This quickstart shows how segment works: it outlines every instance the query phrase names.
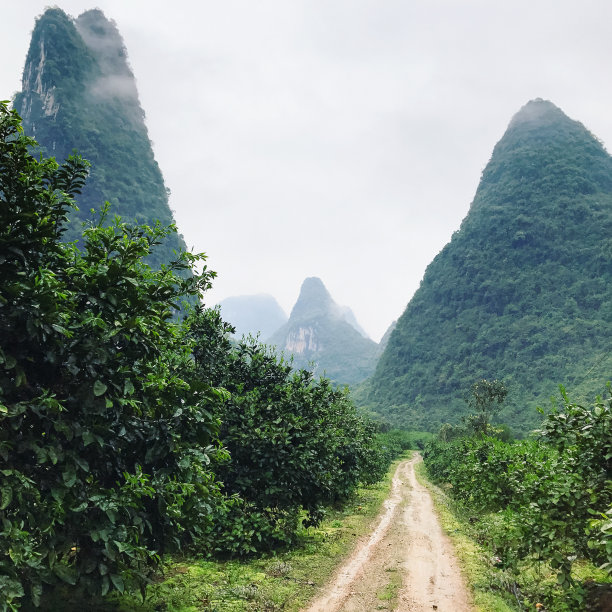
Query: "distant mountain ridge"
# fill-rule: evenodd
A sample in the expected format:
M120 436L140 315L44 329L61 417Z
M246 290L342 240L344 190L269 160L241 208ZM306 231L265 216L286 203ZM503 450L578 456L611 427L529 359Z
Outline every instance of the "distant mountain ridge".
M265 342L271 335L287 322L288 318L274 297L266 294L259 294L255 295L235 296L226 298L219 303L223 319L235 326L237 337L248 334L255 335L260 334L261 340Z
M127 60L127 53L121 36L113 22L108 20L99 9L87 11L74 20L60 9L52 8L45 11L35 24L23 74L22 89L15 97L14 107L22 117L25 132L37 139L45 153L62 162L74 149L93 164L84 192L77 198L78 212L71 213L71 223L66 233L67 241L80 238L82 221L90 219L90 209L99 210L106 200L111 203L111 218L118 213L124 220L154 225L158 220L164 227L173 223L166 187L154 156L144 121L144 112L139 102L135 79ZM173 259L173 250L186 248L182 238L172 234L156 251L150 263L157 266Z
M315 277L310 277L303 282L298 299L287 322L269 338L269 343L275 345L287 355L292 354L296 367L307 367L314 362L317 374L327 376L338 384L353 384L363 380L373 372L376 356L377 344L370 339L363 336L349 321L353 316L351 310L336 304L320 279Z
M573 399L582 400L601 392L612 373L612 209L612 158L594 136L549 101L537 99L528 103L513 118L486 167L470 210L451 240L429 265L420 286L398 321L367 388L365 406L397 425L436 430L444 421L457 422L466 411L464 396L472 382L482 378L504 379L510 391L502 418L517 430L528 430L539 421L535 406L548 407L550 397L558 394L558 384L564 384Z

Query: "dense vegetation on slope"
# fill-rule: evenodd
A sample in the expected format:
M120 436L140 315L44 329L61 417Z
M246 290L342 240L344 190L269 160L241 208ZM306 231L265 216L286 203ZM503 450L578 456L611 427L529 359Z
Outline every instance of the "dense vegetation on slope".
M80 248L61 239L73 198L84 185L88 164L76 156L62 165L32 156L36 143L23 135L18 115L0 104L0 497L0 608L16 607L22 599L36 604L55 583L65 583L98 595L145 585L164 553L190 546L201 555L217 553L240 555L292 542L301 520L316 525L325 505L346 500L359 484L382 475L391 457L375 443L372 425L357 415L354 406L325 380L314 381L310 372L294 372L266 348L251 342L234 347L226 338L230 330L215 310L195 310L182 321L175 317L182 298L197 296L209 288L214 274L205 268L197 275L192 266L204 257L181 252L175 263L155 271L143 261L168 231L121 223L91 225L80 238ZM185 279L176 274L185 269L191 272Z
M509 389L507 408L501 417L517 430L529 429L539 420L535 405L546 406L562 382L577 399L587 398L593 390L603 390L609 376L612 359L609 349L612 332L612 159L600 144L579 122L572 121L551 103L537 99L527 104L513 119L485 169L472 205L458 232L427 268L423 281L398 322L367 389L364 403L393 423L434 431L445 421L457 422L466 409L462 391L479 378L503 378Z
M79 239L82 232L81 222L90 218L90 209L97 209L104 200L111 203L111 215L117 214L126 220L153 226L158 220L165 227L173 222L166 190L160 170L154 158L135 84L134 76L128 64L126 51L117 28L98 9L85 12L76 20L70 19L61 9L47 9L36 22L24 70L22 91L15 96L14 108L22 115L25 132L37 140L46 155L53 156L61 163L75 149L93 164L89 181L77 199L79 210L72 210L69 215L70 221L64 236L67 241ZM184 249L183 239L174 233L165 239L163 246L156 249L151 261L156 267L173 259L173 250Z
M377 355L377 343L363 336L349 321L354 318L351 311L337 305L320 279L315 277L305 279L302 285L299 297L292 311L288 322L270 337L269 343L276 346L288 356L292 356L294 365L299 368L313 364L317 372L329 378L336 384L352 384L362 381L372 373Z
M218 415L221 421L220 439L231 456L231 462L221 465L216 471L227 495L240 495L241 505L222 508L223 519L214 526L216 547L236 553L270 549L291 542L295 536L299 513L307 511L306 525L316 525L321 518L324 506L345 501L360 483L372 483L383 477L392 455L375 444L375 425L358 415L345 392L333 389L328 379L315 379L310 371L293 369L291 364L278 357L267 347L250 338L233 345L227 336L233 327L223 322L217 309L194 312L190 322L190 331L195 343L193 354L198 379L231 393ZM239 526L228 531L226 515L240 514Z
M591 409L571 402L565 394L562 405L546 417L538 437L518 442L502 442L480 413L468 420L477 427L445 428L438 440L429 444L424 453L425 464L431 477L444 486L468 516L480 542L487 546L499 576L497 582L513 594L511 599L519 601L519 609L532 609L537 602L543 602L546 609L571 612L586 609L587 588L594 588L593 580L583 584L575 570L585 559L602 566L612 578L612 441L610 434L612 423L612 397L598 398Z

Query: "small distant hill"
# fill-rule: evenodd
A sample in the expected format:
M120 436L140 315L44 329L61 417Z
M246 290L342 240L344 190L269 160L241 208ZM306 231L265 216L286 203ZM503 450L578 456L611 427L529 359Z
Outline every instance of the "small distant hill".
M15 97L13 106L22 117L25 132L37 140L45 154L62 161L75 150L92 163L91 173L83 193L76 199L79 210L71 213L71 221L65 234L66 240L77 240L82 232L82 222L91 218L90 209L99 210L106 200L111 203L111 217L117 214L127 221L154 225L158 220L164 227L173 223L167 192L159 167L154 157L137 91L135 79L128 62L126 49L117 27L98 9L86 11L75 20L58 8L49 8L36 21L23 73L22 90ZM183 239L176 234L168 237L163 245L157 248L150 262L154 267L174 259L173 251L185 247Z
M373 372L378 344L363 335L347 319L352 319L356 325L351 310L336 304L320 279L315 277L309 277L303 282L299 297L291 313L288 322L273 334L268 342L275 345L287 355L293 355L295 367L308 367L314 363L316 374L325 375L337 384L355 384L367 378Z
M569 118L551 102L539 99L529 102L514 116L486 166L470 210L451 240L429 265L419 288L396 325L368 386L364 405L395 425L435 430L445 421L456 423L466 411L464 396L472 383L481 378L504 380L510 389L502 419L516 430L527 431L540 421L536 406L549 407L551 395L559 397L558 384L563 384L573 400L587 401L603 391L612 371L612 159L599 141L580 123Z
M260 334L261 341L266 341L271 335L288 321L288 317L273 296L265 294L236 296L226 298L219 303L223 319L235 326L237 336L249 334L255 335Z

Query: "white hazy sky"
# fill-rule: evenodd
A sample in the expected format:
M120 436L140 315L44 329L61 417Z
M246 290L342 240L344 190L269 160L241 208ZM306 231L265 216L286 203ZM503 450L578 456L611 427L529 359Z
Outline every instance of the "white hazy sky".
M579 120L608 146L612 145L612 3L607 0L197 0L67 0L58 5L73 17L95 6L116 22L125 42L158 161L171 192L171 208L189 247L209 254L209 266L219 273L207 304L234 295L270 292L289 314L305 276L320 276L337 302L351 307L360 323L376 341L402 312L419 284L427 265L448 241L467 212L485 165L515 111L536 96L551 100L573 118ZM18 89L34 20L50 3L36 0L0 1L0 99L9 99Z

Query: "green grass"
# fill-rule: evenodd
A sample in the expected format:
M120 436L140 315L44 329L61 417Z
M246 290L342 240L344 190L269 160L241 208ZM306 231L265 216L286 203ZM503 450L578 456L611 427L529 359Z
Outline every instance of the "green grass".
M381 589L377 593L377 598L382 602L386 602L386 605L380 605L377 609L393 610L396 608L398 601L398 592L402 585L402 580L401 575L397 568L388 568L384 571L388 572L389 578L388 583Z

